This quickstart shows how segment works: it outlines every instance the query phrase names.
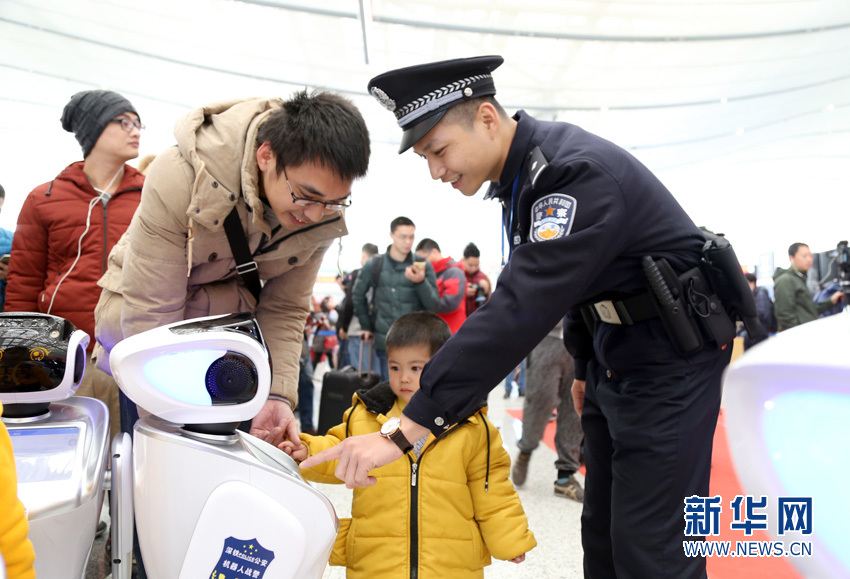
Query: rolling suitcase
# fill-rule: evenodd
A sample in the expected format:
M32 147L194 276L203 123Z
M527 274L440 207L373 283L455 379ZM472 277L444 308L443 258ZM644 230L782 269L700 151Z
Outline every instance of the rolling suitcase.
M362 342L357 367L347 366L339 370L334 370L326 372L323 377L319 407L317 435L325 435L330 428L342 422L344 412L351 406L352 396L358 390L372 387L378 384L380 380L380 375L372 370L371 366L372 354L372 342ZM370 368L364 372L363 365L364 351L367 351Z

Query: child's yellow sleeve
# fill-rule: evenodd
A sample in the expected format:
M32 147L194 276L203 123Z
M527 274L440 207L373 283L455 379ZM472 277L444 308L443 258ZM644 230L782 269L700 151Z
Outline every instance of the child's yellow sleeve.
M473 457L467 466L468 486L472 497L475 516L487 547L493 557L502 560L510 560L531 550L537 545L536 540L528 525L528 521L518 494L509 478L510 470L510 458L503 445L498 429L487 420L487 429L482 424L479 428L480 434ZM487 448L488 436L490 449L489 471L488 475Z
M344 414L342 423L332 428L324 436L316 436L300 433L300 439L308 447L309 457L339 444L346 438L346 425L354 407L347 410ZM301 474L307 480L327 484L340 484L344 482L333 475L339 460L323 462L308 469L302 469Z
M5 426L0 422L0 552L5 561L7 574L10 578L21 579L35 579L35 572L33 566L35 556L32 544L28 538L28 524L25 510L17 495L17 483L12 444ZM2 414L2 404L0 404L0 414Z

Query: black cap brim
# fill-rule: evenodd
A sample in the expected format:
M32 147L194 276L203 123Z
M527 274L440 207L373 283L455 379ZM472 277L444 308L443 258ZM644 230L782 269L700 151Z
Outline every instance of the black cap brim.
M401 143L398 153L401 154L412 147L428 133L442 118L446 112L446 109L432 115L411 127L403 131Z

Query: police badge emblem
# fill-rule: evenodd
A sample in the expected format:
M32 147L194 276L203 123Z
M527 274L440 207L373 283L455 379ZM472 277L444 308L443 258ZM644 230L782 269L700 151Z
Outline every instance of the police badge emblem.
M373 86L370 91L373 97L383 106L392 112L396 110L396 105L395 101L388 96L384 91L377 87Z
M276 556L273 551L263 548L256 539L247 540L241 540L234 537L228 537L225 541L221 555L218 562L209 577L213 579L228 579L253 578L262 579L268 567Z
M545 196L535 201L531 208L531 240L535 242L547 241L564 237L569 234L573 224L577 203L573 196L557 193Z

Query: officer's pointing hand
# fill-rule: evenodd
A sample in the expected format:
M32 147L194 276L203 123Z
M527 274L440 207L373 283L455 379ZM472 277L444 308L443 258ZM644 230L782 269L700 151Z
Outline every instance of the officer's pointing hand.
M347 488L371 486L377 482L376 478L368 474L371 470L390 463L401 457L401 449L393 442L377 433L347 438L337 445L310 457L299 465L302 469L311 467L324 462L338 459L339 461L334 473L336 477L344 482Z

